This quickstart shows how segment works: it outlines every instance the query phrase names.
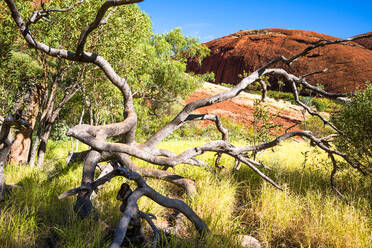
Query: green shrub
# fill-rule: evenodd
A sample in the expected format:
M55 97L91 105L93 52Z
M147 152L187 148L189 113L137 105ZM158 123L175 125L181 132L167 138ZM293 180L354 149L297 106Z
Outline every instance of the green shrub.
M67 124L63 121L62 122L58 122L53 125L53 128L51 132L51 138L56 141L59 141L66 140L69 138L66 135L66 133L69 128Z
M320 99L313 99L312 101L312 105L316 107L317 111L321 112L325 111L326 107L324 103L324 102L318 100Z
M367 82L367 87L365 91L360 91L351 97L351 101L344 105L337 114L332 115L332 121L335 123L336 127L342 131L342 135L337 138L336 143L337 148L356 160L370 168L372 164L372 84Z
M300 96L300 101L307 105L308 106L312 106L313 100L313 98L308 96L303 96L305 97Z
M335 112L339 110L342 106L337 100L325 98L314 98L314 101L323 103L325 107L324 112Z
M293 94L289 92L273 91L268 91L267 94L268 97L273 98L276 100L282 100L291 102L293 101L294 103L294 98Z

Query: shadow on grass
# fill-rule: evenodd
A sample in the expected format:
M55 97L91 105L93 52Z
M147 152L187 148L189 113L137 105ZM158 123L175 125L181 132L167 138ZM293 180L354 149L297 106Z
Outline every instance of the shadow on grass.
M67 190L79 184L81 180L77 171L77 165L65 169L50 181L47 175L43 172L19 166L16 170L24 170L24 177L16 184L22 187L14 190L11 194L7 196L4 202L0 203L0 218L1 222L0 233L0 243L2 248L21 247L104 247L106 243L103 237L107 228L107 224L103 222L98 223L92 218L81 220L76 216L73 210L73 199L58 200L58 195Z
M317 166L311 165L306 167L276 168L271 171L264 172L285 189L283 193L266 182L247 167L242 167L240 171L234 173L234 179L239 183L238 204L235 215L241 217L244 229L263 240L268 247L324 247L327 243L331 247L352 247L354 243L358 247L365 247L368 239L368 223L366 219L370 212L371 192L371 179L354 173L348 169L340 172L336 180L336 184L353 206L348 206L332 189L330 183L330 168L325 166Z
M326 164L322 167L316 166L301 167L288 169L284 168L275 168L270 171L266 170L262 171L280 185L287 185L290 191L297 195L306 196L309 192L314 191L321 192L325 195L329 195L333 197L339 197L332 189L330 182L330 177L332 168L332 164ZM336 174L335 182L337 187L347 198L351 202L357 207L359 206L358 202L362 198L372 203L372 191L371 193L372 182L371 178L366 176L361 175L351 169L347 169ZM250 191L258 193L264 180L249 168L247 166L243 166L240 170L234 173L234 178L238 183L249 187Z

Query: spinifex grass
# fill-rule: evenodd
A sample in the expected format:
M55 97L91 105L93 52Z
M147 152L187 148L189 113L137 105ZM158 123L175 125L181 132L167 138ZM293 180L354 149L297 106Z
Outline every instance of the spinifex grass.
M337 184L351 202L352 206L347 205L336 196L329 186L329 177L331 166L325 154L308 146L304 143L288 142L273 151L266 151L260 159L274 170L265 172L283 186L284 192L279 191L266 183L248 168L243 165L239 172L232 172L233 160L225 155L220 162L227 168L216 173L200 168L181 165L174 170L178 174L195 180L198 194L192 197L186 196L181 189L171 184L151 179L147 181L155 189L166 196L183 199L206 221L213 233L201 242L197 240L198 235L187 219L182 220L185 227L167 243L163 243L159 247L237 247L237 234L249 234L261 241L264 247L359 247L363 248L371 246L371 232L370 179L363 179L347 170L340 172L336 179ZM116 178L107 183L94 199L96 210L92 217L82 221L77 218L73 211L74 197L60 201L56 197L66 190L79 185L81 178L81 163L67 167L62 160L52 160L53 158L67 156L68 143L58 145L52 144L46 167L42 170L32 169L22 166L8 166L6 170L6 182L21 185L22 189L16 189L0 206L0 247L108 247L112 233L121 215L119 208L120 203L114 199L122 182L127 181L122 178ZM158 215L157 225L164 226L170 211L144 197L139 203L140 210ZM202 144L204 142L182 141L167 141L160 145L177 153L187 148ZM203 154L200 158L212 165L215 158L213 154ZM139 166L156 167L134 159ZM97 215L99 220L94 220Z

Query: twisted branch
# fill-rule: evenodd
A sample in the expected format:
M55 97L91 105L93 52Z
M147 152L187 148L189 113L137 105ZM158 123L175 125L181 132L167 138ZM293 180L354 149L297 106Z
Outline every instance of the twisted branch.
M42 8L42 10L36 11L34 11L32 15L29 19L27 23L27 27L28 26L35 23L41 19L44 19L48 17L51 12L67 12L73 9L77 6L83 3L86 0L80 0L71 5L70 7L62 9L50 8L52 9L45 9L44 7L44 3L41 4Z
M110 247L119 247L123 241L131 218L135 213L137 201L144 195L148 197L157 203L165 207L175 209L182 213L194 224L201 236L209 232L209 229L201 219L195 213L190 207L181 200L168 198L160 194L150 187L142 177L137 173L128 171L128 170L122 167L117 167L111 172L100 178L99 178L91 183L69 190L59 196L58 198L62 199L68 196L71 196L83 191L91 191L97 189L98 186L102 185L116 176L122 176L130 180L135 181L138 187L131 194L128 198L125 210L118 226L113 243Z

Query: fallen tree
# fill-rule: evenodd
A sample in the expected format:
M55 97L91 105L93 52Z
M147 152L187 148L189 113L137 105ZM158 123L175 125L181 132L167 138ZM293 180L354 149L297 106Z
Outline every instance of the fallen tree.
M330 121L314 111L300 100L298 93L299 86L309 89L325 97L336 99L345 100L346 94L329 93L308 83L306 77L315 73L322 73L326 71L311 72L301 76L293 75L282 69L271 69L276 63L284 63L290 66L298 59L306 55L311 51L319 47L339 44L344 45L354 45L348 42L365 36L335 41L319 40L300 53L290 58L279 56L249 75L233 88L223 93L187 104L172 120L143 143L136 143L137 116L133 103L133 94L127 78L119 76L108 61L100 55L86 51L85 44L90 34L101 25L108 22L111 14L109 10L113 7L141 2L143 0L108 0L104 2L97 12L95 19L81 32L79 40L74 51L52 47L39 41L29 30L32 25L55 13L63 13L83 4L84 1L79 1L65 9L42 9L33 13L26 23L13 0L5 0L14 20L29 46L51 56L73 61L93 64L103 71L109 81L119 89L123 97L124 118L122 122L99 126L87 125L78 125L68 130L67 135L75 138L91 147L90 151L74 156L84 159L83 173L81 186L61 194L60 199L77 194L77 200L74 208L82 218L88 216L92 209L91 196L94 191L114 177L121 176L133 181L138 185L134 191L128 190L126 196L119 198L123 200L123 215L119 224L111 247L120 247L125 237L131 220L142 218L149 222L155 234L154 248L159 233L152 222L149 214L141 213L136 203L142 196L146 196L165 207L174 209L182 213L191 221L202 236L209 232L207 225L196 215L194 211L181 200L166 198L147 185L143 177L150 177L171 182L182 187L190 194L196 193L194 182L190 179L184 178L160 169L139 168L132 161L132 157L160 166L164 169L184 164L212 169L209 165L195 157L206 152L212 152L218 155L216 166L222 154L227 154L235 159L238 169L242 163L249 167L265 180L281 191L280 185L263 173L260 167L266 167L261 162L254 160L254 153L274 147L283 141L295 137L300 137L310 140L310 143L328 153L334 166L330 180L332 188L341 196L335 185L333 179L338 168L335 156L339 157L362 174L369 173L363 165L332 147L331 142L334 137L343 134ZM237 147L229 143L228 132L222 125L218 116L193 114L195 110L233 98L253 83L260 82L263 87L263 101L265 95L266 87L261 78L266 75L281 75L292 89L296 103L303 107L306 112L319 118L327 125L331 126L335 130L335 134L327 137L316 137L309 131L288 132L267 143ZM174 154L167 150L156 148L159 143L186 123L201 120L213 121L221 134L221 139L185 151L179 154ZM100 161L111 161L111 166L95 180L94 175L97 166ZM107 141L115 137L120 137L120 141L115 143Z

